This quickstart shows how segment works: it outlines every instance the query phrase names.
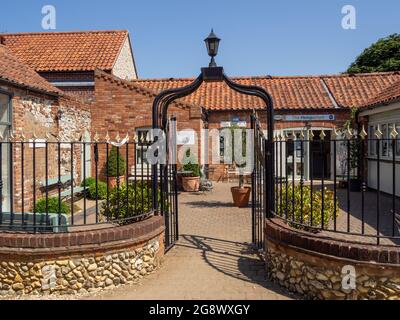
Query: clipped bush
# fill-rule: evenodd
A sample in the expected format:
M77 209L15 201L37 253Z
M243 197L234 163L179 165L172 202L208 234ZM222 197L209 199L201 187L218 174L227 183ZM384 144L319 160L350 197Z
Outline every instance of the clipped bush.
M184 171L189 171L193 172L189 174L185 174L186 177L200 177L201 173L200 172L200 166L196 163L188 163L184 165L183 168Z
M96 190L96 182L93 183L89 185L88 195L89 199L96 200L105 200L107 197L107 185L105 182L99 181L98 180L97 187L97 193Z
M84 181L83 180L80 186L83 187L90 187L93 183L94 185L96 181L95 178L91 177L86 178Z
M116 177L125 175L125 171L126 165L125 160L121 155L119 152L117 147L114 146L113 145L109 155L108 160L105 165L105 170L106 174L110 177Z
M311 186L303 186L303 198L301 198L301 186L299 185L295 186L293 191L293 185L289 184L287 189L285 185L282 185L282 194L279 186L276 191L278 196L283 198L277 200L278 213L288 217L289 223L292 227L299 229L306 229L308 228L298 224L301 224L315 228L322 228L322 220L325 229L334 216L334 192L325 188L323 193L321 189L313 188L312 197L311 196ZM337 207L337 216L339 211ZM322 208L322 201L323 203L323 211Z
M48 213L59 214L59 213L64 214L69 214L70 212L70 206L66 203L61 201L61 209L59 212L59 201L58 197L52 197L48 199L48 204L47 208L48 208L47 212L46 211L46 199L42 199L38 200L34 208L34 212L39 213Z

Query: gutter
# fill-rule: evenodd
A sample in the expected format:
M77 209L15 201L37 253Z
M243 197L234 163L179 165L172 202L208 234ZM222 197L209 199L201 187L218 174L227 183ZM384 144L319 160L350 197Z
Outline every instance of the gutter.
M5 82L5 83L19 88L22 89L38 93L43 94L57 98L61 97L61 93L59 93L43 90L18 83L13 81L7 80L3 78L0 78L0 81Z

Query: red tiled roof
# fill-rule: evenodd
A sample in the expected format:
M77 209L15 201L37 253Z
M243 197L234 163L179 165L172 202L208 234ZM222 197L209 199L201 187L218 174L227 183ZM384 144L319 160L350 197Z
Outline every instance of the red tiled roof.
M369 102L362 107L371 107L375 106L389 103L400 99L400 80L388 86L378 94L368 101Z
M400 79L400 74L393 73L384 73L349 75L297 76L281 77L277 76L271 77L247 77L233 78L237 83L248 85L257 85L263 87L272 95L276 109L331 109L329 108L360 106L377 94L386 86ZM209 110L243 110L264 108L263 102L259 98L243 95L235 92L222 82L208 82L203 84L195 93L182 99L184 102L202 106ZM133 80L134 83L142 87L158 92L168 89L188 85L194 79L151 79Z
M128 31L93 31L71 32L37 33L28 33L6 34L2 35L4 43L18 58L29 65L38 72L55 71L93 71L97 68L108 71L112 69L128 34Z
M11 53L9 49L3 45L0 44L0 80L15 84L15 85L27 87L33 90L58 95L63 93L58 89L52 85L39 75L31 68L25 64L20 61L15 55Z

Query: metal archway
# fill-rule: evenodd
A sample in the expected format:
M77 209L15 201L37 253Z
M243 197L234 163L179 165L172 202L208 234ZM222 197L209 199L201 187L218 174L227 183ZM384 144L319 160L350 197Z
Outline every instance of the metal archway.
M256 86L250 86L239 84L231 80L224 72L222 67L211 67L201 69L201 74L189 85L179 88L170 89L160 93L154 100L152 113L153 125L153 129L162 129L167 137L168 135L168 109L171 103L178 99L185 97L193 93L200 87L203 82L212 81L222 81L228 85L231 89L241 94L255 96L263 100L267 117L267 137L264 137L265 141L265 181L264 190L266 197L264 207L268 216L274 207L274 145L273 141L274 127L274 109L272 97L264 88ZM166 164L156 164L152 166L153 184L153 190L161 190L161 196L159 200L158 192L153 192L153 211L165 216L166 234L166 241L165 246L167 250L172 247L179 238L178 212L177 199L176 195L175 206L171 209L171 205L166 205L164 200L171 195L168 187L171 183L171 178L173 179L172 184L176 186L176 175L177 169L176 164L170 164L168 157L168 144L166 153L167 159ZM172 177L168 172L172 165ZM253 225L253 241L255 240L254 227Z

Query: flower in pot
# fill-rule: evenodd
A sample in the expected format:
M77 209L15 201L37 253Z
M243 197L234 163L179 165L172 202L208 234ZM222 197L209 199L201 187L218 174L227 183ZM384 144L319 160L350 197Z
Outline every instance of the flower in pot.
M113 146L110 152L108 159L105 166L105 170L107 178L109 188L113 188L117 186L118 184L123 183L125 179L124 178L126 167L125 159L121 156L117 147Z
M189 192L198 192L200 188L200 167L197 163L193 163L189 162L183 166L183 171L185 172L182 176L182 186L184 191Z

